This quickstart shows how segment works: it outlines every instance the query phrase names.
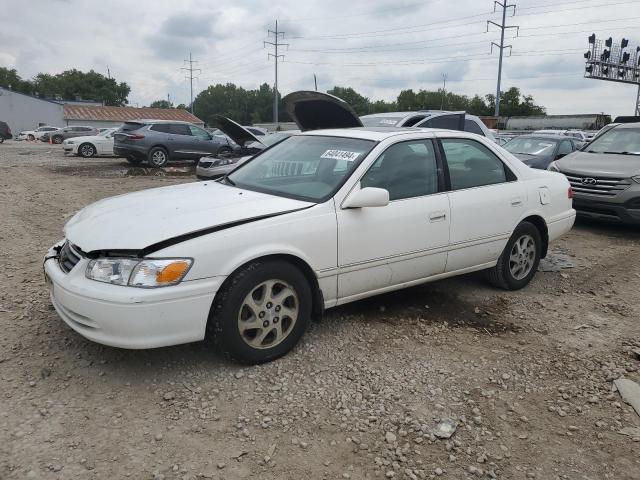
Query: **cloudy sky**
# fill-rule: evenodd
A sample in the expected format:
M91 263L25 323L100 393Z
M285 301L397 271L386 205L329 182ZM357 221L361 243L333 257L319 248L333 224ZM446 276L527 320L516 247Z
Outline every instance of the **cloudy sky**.
M174 103L189 103L189 83L184 77L185 60L191 51L200 71L194 89L196 93L211 84L231 82L250 88L274 80L273 63L263 45L268 29L275 29L275 19L289 48L281 47L285 56L279 70L280 92L314 88L314 72L321 91L336 85L352 87L372 99L395 99L401 89L436 89L442 85L442 75L447 74L447 89L468 95L494 93L497 73L497 52L490 53L491 41L500 41L496 27L487 27L487 20L500 21L490 0L423 0L418 2L397 0L325 0L316 2L293 0L181 0L106 0L98 3L81 0L0 0L0 66L15 68L26 79L40 72L55 73L72 68L108 73L131 86L130 104L142 106L169 95ZM511 0L518 5L515 16L508 18L509 25L520 25L518 38L514 28L507 33L507 43L513 45L512 55L504 61L503 89L516 85L547 108L550 114L589 113L633 114L637 90L635 86L583 79L584 61L588 34L595 33L600 37L629 38L632 46L640 45L640 0Z

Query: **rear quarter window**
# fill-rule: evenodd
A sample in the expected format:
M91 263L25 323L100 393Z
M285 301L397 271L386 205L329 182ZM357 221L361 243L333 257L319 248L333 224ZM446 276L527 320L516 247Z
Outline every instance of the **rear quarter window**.
M170 124L155 124L150 127L150 130L157 132L164 133L170 133Z
M132 122L125 122L120 129L121 132L134 131L139 129L144 126L143 125L142 123Z

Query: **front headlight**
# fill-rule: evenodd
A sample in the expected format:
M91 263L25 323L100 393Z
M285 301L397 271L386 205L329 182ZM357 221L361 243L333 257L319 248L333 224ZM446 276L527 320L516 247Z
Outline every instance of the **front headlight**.
M233 163L231 159L218 159L214 161L213 161L211 165L211 167L219 167L228 165L232 163Z
M66 140L65 139L64 143L69 145L74 144L74 141Z
M557 163L558 162L554 161L550 163L547 168L548 171L558 172L559 173L560 171L557 165Z
M102 258L89 262L86 271L86 277L96 281L118 285L129 286L141 288L154 288L175 285L181 282L193 263L192 259L145 259L141 260L128 258Z

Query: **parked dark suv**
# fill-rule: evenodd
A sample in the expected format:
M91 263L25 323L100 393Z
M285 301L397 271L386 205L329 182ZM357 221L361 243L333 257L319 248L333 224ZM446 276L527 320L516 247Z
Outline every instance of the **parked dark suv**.
M0 121L0 143L3 143L5 139L10 139L12 138L12 134L10 129L7 123L2 121Z
M131 164L138 164L145 161L154 167L163 167L168 161L180 159L197 161L202 156L213 154L231 153L233 147L226 138L212 135L202 128L187 122L152 120L127 121L114 135L114 152L116 156L125 157Z

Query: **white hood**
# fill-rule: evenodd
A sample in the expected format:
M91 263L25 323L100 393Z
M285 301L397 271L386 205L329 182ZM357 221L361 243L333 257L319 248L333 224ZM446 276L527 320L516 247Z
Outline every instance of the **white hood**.
M66 238L85 252L100 250L139 250L169 239L236 222L290 211L311 206L311 203L249 191L214 182L198 182L146 190L104 199L82 209L67 223L64 230Z

